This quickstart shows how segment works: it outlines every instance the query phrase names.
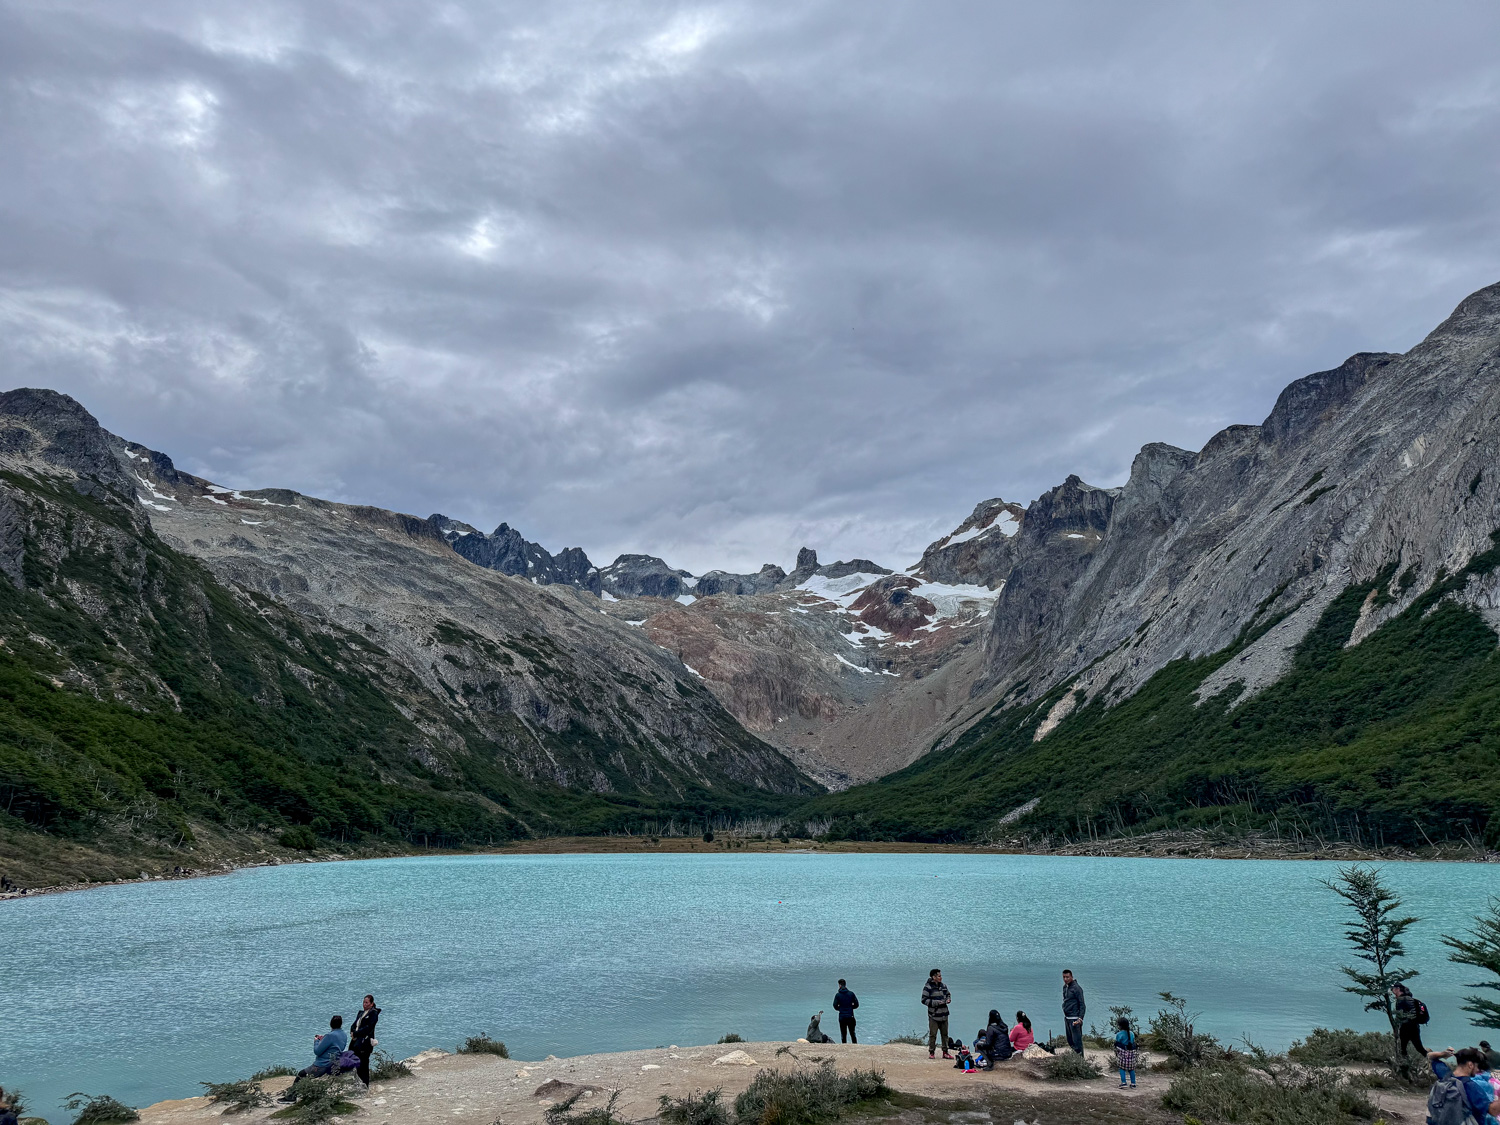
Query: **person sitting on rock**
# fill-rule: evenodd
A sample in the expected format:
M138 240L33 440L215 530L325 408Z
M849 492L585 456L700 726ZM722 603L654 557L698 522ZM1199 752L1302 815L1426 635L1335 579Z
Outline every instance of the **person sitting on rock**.
M342 1029L342 1016L336 1014L330 1018L329 1031L314 1036L314 1063L298 1072L282 1100L289 1102L295 1100L294 1091L298 1083L307 1078L324 1077L339 1070L339 1057L348 1045L347 1035Z
M1014 1052L1023 1052L1035 1042L1031 1022L1024 1011L1016 1011L1016 1024L1010 1029L1009 1036L1010 1043Z
M822 1032L819 1025L821 1017L824 1013L820 1011L812 1017L805 1037L809 1043L829 1043L833 1042L830 1036Z

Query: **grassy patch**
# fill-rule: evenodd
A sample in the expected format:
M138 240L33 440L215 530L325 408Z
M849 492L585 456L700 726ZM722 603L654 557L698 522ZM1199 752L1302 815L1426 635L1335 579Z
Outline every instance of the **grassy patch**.
M619 1096L619 1091L612 1092L605 1105L579 1111L575 1111L575 1105L587 1091L578 1091L559 1104L548 1108L544 1113L545 1125L630 1125L616 1114L615 1109Z
M64 1107L75 1114L73 1125L113 1125L117 1123L139 1121L140 1115L134 1108L125 1105L109 1095L92 1095L76 1092L69 1095L63 1102Z
M223 1113L227 1115L245 1112L271 1104L271 1098L254 1078L221 1083L201 1083L210 1102L224 1107Z
M761 1072L735 1100L735 1113L740 1125L825 1125L843 1115L852 1105L885 1097L890 1092L880 1072L856 1070L841 1074L831 1063L825 1063L814 1070L783 1071L775 1068Z
M722 1088L717 1088L704 1092L694 1092L678 1099L663 1094L659 1100L658 1120L665 1125L729 1125L729 1107L722 1102Z
M924 1045L927 1039L921 1032L913 1031L904 1034L898 1035L886 1041L887 1045L896 1044L906 1044L920 1046Z
M1103 1076L1104 1071L1098 1064L1071 1050L1062 1050L1052 1057L1038 1062L1035 1066L1041 1077L1050 1081L1068 1082L1094 1080Z
M726 1034L716 1041L719 1044L740 1043L745 1041L739 1034L730 1032Z
M412 1076L412 1070L404 1061L398 1060L382 1050L374 1054L370 1071L371 1080L385 1082Z
M292 1089L294 1100L291 1105L272 1114L271 1118L294 1119L306 1125L321 1125L334 1117L357 1112L359 1107L350 1100L354 1088L347 1077L340 1075L332 1075L321 1078L308 1078L296 1083Z
M1228 1123L1255 1125L1350 1125L1375 1118L1375 1109L1363 1092L1348 1085L1337 1070L1302 1066L1277 1060L1263 1060L1264 1065L1254 1067L1234 1066L1200 1067L1176 1076L1162 1100L1163 1106L1209 1125Z
M1375 1032L1358 1032L1352 1029L1313 1028L1305 1040L1294 1041L1287 1053L1289 1058L1303 1063L1315 1065L1332 1065L1344 1063L1387 1063L1395 1054L1395 1042L1389 1033Z
M492 1039L485 1032L468 1038L457 1049L458 1054L487 1054L509 1059L510 1055L504 1042Z

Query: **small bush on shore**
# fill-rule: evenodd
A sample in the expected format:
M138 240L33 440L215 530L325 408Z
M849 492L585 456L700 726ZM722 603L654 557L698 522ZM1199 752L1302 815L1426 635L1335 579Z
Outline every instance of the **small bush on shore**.
M457 1053L464 1054L489 1054L508 1059L510 1055L504 1042L492 1039L485 1032L479 1035L467 1038L464 1043L457 1048Z
M783 1071L774 1069L761 1072L735 1101L735 1113L740 1125L823 1125L836 1119L850 1106L887 1095L891 1092L880 1072L855 1070L841 1075L831 1063L825 1063L816 1070Z
M1294 1041L1287 1053L1288 1057L1306 1064L1321 1065L1340 1063L1388 1063L1395 1054L1395 1042L1387 1032L1358 1032L1352 1029L1313 1028L1305 1040Z
M249 1081L257 1082L276 1077L290 1077L295 1075L295 1069L280 1065L275 1065L257 1072L250 1077Z
M907 1044L920 1046L926 1043L926 1039L919 1031L914 1031L896 1036L886 1041L886 1045L897 1044Z
M673 1098L667 1095L660 1096L658 1119L664 1125L729 1125L729 1107L722 1103L722 1088L717 1088L704 1092L695 1092L681 1098Z
M1189 1069L1213 1060L1223 1060L1228 1054L1214 1036L1196 1031L1194 1022L1199 1015L1186 1013L1186 1000L1163 991L1160 996L1165 1005L1151 1020L1146 1045L1168 1056L1169 1065L1166 1069Z
M619 1096L619 1091L612 1092L605 1106L592 1108L579 1112L573 1112L574 1105L584 1096L586 1091L579 1090L560 1104L547 1108L544 1113L545 1125L629 1125L624 1120L616 1115L615 1109Z
M1055 1056L1039 1062L1036 1068L1044 1079L1052 1081L1072 1081L1091 1080L1101 1078L1104 1072L1096 1063L1071 1050L1060 1050Z
M1221 1123L1253 1123L1257 1125L1350 1125L1375 1118L1376 1110L1365 1095L1344 1081L1342 1073L1334 1068L1304 1066L1274 1057L1251 1045L1249 1064L1215 1063L1195 1067L1175 1077L1162 1100L1163 1107L1200 1120L1206 1125Z
M745 1041L739 1034L730 1032L720 1038L717 1042L719 1044L740 1043Z
M359 1107L350 1100L353 1091L349 1080L341 1075L331 1075L321 1078L309 1078L295 1084L293 1104L270 1115L274 1118L294 1118L306 1125L321 1125L334 1117L356 1112Z
M109 1095L90 1095L75 1091L63 1101L64 1108L76 1114L73 1125L107 1125L113 1123L139 1121L139 1113L133 1108L125 1105Z
M271 1104L271 1098L254 1078L236 1081L220 1083L200 1083L205 1089L206 1095L211 1103L223 1106L225 1115L240 1113Z
M374 1055L370 1072L371 1080L384 1082L411 1076L413 1072L405 1062L394 1058L384 1051L378 1051Z

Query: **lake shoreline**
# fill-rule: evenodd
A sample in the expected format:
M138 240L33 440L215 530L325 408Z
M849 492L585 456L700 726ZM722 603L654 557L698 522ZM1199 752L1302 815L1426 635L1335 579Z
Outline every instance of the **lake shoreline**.
M1419 852L1397 848L1372 849L1339 842L1288 841L1255 837L1230 838L1197 831L1193 833L1159 833L1042 847L1016 840L994 845L880 841L764 840L722 834L709 843L697 837L601 836L567 836L534 838L483 849L368 850L303 854L286 849L263 849L252 863L227 861L205 868L185 868L97 882L75 882L0 892L0 901L5 901L142 883L215 877L258 868L307 863L357 862L362 860L446 856L608 854L848 854L974 854L1067 857L1432 863L1436 862L1500 863L1500 853L1463 844L1437 845Z
M428 1050L407 1059L413 1075L356 1088L357 1120L376 1125L487 1125L498 1118L510 1125L545 1125L545 1111L577 1093L581 1110L600 1108L614 1096L616 1113L626 1121L643 1122L658 1118L661 1096L676 1098L719 1087L729 1105L759 1074L769 1069L800 1071L831 1065L843 1072L854 1068L878 1070L895 1094L922 1099L945 1125L972 1125L983 1106L992 1124L1021 1118L1063 1125L1098 1120L1153 1123L1181 1120L1163 1111L1160 1102L1174 1074L1140 1067L1136 1089L1119 1090L1110 1052L1090 1047L1086 1055L1104 1071L1096 1081L1063 1083L1044 1080L1029 1060L1011 1059L986 1072L959 1072L950 1060L929 1060L924 1047L905 1044L816 1044L783 1040L629 1050L549 1058L536 1062ZM222 1111L204 1096L160 1101L141 1108L141 1125L213 1125ZM1425 1106L1425 1095L1369 1091L1380 1113L1411 1121ZM277 1105L236 1115L249 1125L266 1121ZM262 1088L274 1095L286 1087L290 1079L268 1079Z

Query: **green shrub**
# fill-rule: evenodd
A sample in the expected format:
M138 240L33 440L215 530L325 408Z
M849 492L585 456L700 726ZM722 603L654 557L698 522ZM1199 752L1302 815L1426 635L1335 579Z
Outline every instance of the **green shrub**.
M679 1099L664 1095L660 1096L658 1119L664 1125L729 1125L729 1108L721 1102L723 1088L716 1088L703 1093L695 1092Z
M925 1044L926 1040L925 1036L921 1032L915 1031L896 1036L886 1041L887 1045L896 1044L907 1044L920 1046Z
M740 1043L745 1041L739 1034L730 1032L721 1037L717 1042L719 1044Z
M1375 1118L1375 1109L1363 1093L1343 1082L1341 1073L1334 1069L1302 1066L1268 1058L1252 1068L1220 1064L1196 1067L1177 1076L1162 1099L1164 1108L1199 1118L1204 1123L1245 1123L1249 1125L1350 1125Z
M250 1081L257 1082L276 1077L290 1077L296 1074L294 1069L281 1065L275 1065L257 1072L251 1076Z
M1186 1000L1163 991L1160 996L1165 1005L1150 1022L1150 1032L1145 1042L1148 1046L1166 1054L1175 1067L1184 1069L1199 1066L1212 1059L1222 1059L1226 1053L1215 1037L1197 1031L1194 1022L1200 1013L1186 1013Z
M314 851L318 845L318 839L308 827L299 825L291 827L281 832L278 838L278 843L284 847L304 851Z
M291 1105L272 1114L272 1118L293 1118L307 1125L321 1125L333 1118L357 1111L359 1107L350 1100L353 1091L349 1079L342 1075L331 1075L321 1078L310 1078L297 1082L292 1088L294 1100Z
M1039 1063L1037 1067L1043 1078L1053 1081L1071 1081L1090 1080L1100 1078L1104 1072L1098 1065L1084 1056L1071 1050L1062 1050L1055 1055Z
M581 1090L576 1092L561 1103L545 1110L544 1119L547 1125L629 1125L624 1120L616 1115L615 1109L619 1096L619 1091L612 1092L605 1106L592 1108L579 1112L574 1112L573 1108L586 1092Z
M715 837L713 831L705 831L702 838L705 843L712 843Z
M489 1054L508 1059L510 1055L504 1042L492 1039L484 1032L479 1035L467 1038L464 1043L457 1048L457 1053L464 1054Z
M736 1099L735 1110L739 1125L823 1125L838 1118L851 1105L888 1095L890 1091L880 1072L856 1070L841 1075L831 1063L825 1063L816 1070L783 1071L775 1069L762 1071Z
M127 1106L108 1095L90 1095L74 1091L62 1103L67 1110L76 1114L73 1125L105 1125L109 1123L139 1121L139 1114L134 1108Z
M271 1099L254 1078L222 1083L200 1083L205 1089L206 1095L211 1103L223 1105L225 1115L240 1113L271 1104Z
M1304 1040L1295 1040L1287 1052L1288 1057L1303 1063L1318 1065L1345 1063L1387 1063L1395 1055L1395 1042L1387 1032L1358 1032L1352 1029L1335 1030L1315 1027Z
M413 1072L405 1062L394 1058L386 1052L379 1051L374 1054L373 1063L370 1072L371 1080L384 1082L411 1076Z

